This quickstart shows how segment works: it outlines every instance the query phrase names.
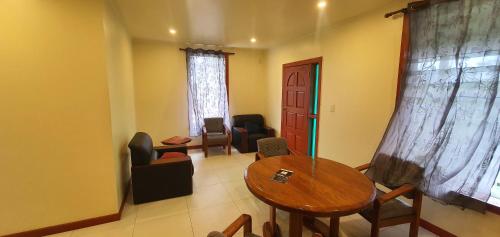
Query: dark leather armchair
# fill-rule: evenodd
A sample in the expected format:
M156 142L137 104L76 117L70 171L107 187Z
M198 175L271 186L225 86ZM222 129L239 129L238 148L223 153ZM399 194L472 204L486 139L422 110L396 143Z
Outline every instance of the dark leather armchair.
M270 137L274 137L275 133L274 129L265 126L263 116L259 114L249 114L247 115L236 115L232 117L232 145L241 153L253 152L257 151L257 145L256 141L263 138Z
M158 147L153 147L152 139L148 134L141 132L137 132L128 145L131 152L132 167L131 168L133 199L135 204L192 194L193 191L192 186L193 165L189 156L187 156L187 148L183 146L168 148L162 146ZM163 159L157 159L167 152L180 152L184 154L173 158Z

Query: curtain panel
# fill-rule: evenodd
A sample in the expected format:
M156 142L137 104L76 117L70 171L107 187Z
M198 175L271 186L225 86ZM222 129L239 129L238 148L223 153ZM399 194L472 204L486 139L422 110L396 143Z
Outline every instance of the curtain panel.
M204 122L204 118L217 117L223 117L225 125L229 127L228 98L226 87L226 66L225 55L218 51L207 51L187 48L186 51L187 77L188 81L188 110L189 130L190 136L197 136L201 135Z
M443 202L476 209L482 208L490 196L490 192L500 168L500 124L499 119L500 109L499 88L500 56L500 33L499 0L461 0L454 2L439 3L431 1L430 7L419 11L408 13L410 18L410 41L406 72L402 79L397 106L381 143L372 161L372 166L367 172L373 179L387 186L397 186L407 183L418 185L423 192L430 197Z

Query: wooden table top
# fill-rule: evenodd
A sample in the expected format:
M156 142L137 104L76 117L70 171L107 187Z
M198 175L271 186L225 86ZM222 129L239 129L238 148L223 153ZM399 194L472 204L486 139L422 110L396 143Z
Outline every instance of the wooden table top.
M270 205L286 211L298 213L305 215L318 216L341 216L356 213L365 208L374 200L376 192L374 184L364 175L358 171L350 167L334 161L320 158L316 158L313 163L312 158L301 156L293 156L289 155L272 157L260 160L251 164L245 172L245 181L249 189L257 198ZM295 172L289 178L287 183L280 183L272 180L273 175L280 169L286 169Z

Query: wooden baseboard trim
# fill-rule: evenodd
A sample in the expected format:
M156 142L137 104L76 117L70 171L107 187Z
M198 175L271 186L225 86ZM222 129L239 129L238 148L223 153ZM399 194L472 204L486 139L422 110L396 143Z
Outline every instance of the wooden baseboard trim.
M425 220L421 219L420 220L420 227L421 227L427 230L440 237L457 237L457 236L435 225Z
M73 222L57 225L36 229L22 232L5 235L2 237L37 237L55 234L69 231L88 227L107 223L117 221L121 219L122 214L127 198L130 188L130 181L129 181L123 197L122 203L118 212L113 214L91 218Z

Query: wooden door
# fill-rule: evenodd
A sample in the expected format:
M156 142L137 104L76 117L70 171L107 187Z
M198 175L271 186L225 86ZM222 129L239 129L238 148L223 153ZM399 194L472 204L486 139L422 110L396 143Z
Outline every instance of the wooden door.
M300 154L307 155L308 151L308 142L309 124L308 119L310 103L310 94L311 74L312 64L299 65L283 65L283 72L282 99L282 113L281 136L285 138L287 141L289 148Z

